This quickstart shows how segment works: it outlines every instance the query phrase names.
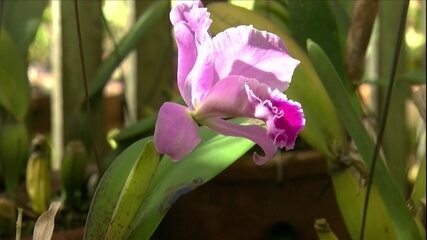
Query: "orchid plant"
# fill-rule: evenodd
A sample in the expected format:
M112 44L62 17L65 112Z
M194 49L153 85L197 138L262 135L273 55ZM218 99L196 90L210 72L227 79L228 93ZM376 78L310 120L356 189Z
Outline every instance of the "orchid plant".
M173 26L178 52L177 86L186 106L171 102L164 103L159 110L153 138L154 146L149 138L137 142L131 146L116 159L104 175L93 201L86 225L85 239L98 239L103 237L114 239L126 237L138 239L149 238L172 203L180 196L214 177L236 160L256 143L263 149L263 154L253 153L253 159L256 164L263 164L272 158L280 147L289 150L293 149L298 135L305 127L305 117L300 103L288 99L283 93L288 87L299 61L291 57L281 38L272 33L258 30L248 24L230 28L211 37L208 31L212 22L209 12L202 5L200 1L182 1L170 11L170 19ZM220 135L207 137L205 129L199 128L199 124L207 127ZM213 159L212 149L218 151L215 164L205 168ZM238 125L232 118L249 119ZM112 202L116 202L112 210L105 209ZM111 191L119 193L112 201ZM166 154L159 163L159 154ZM141 203L140 198L147 200ZM145 159L148 154L151 159ZM134 192L137 187L138 193Z
M326 42L327 55L317 43L307 40L307 55L290 36L279 30L269 21L251 12L229 6L225 3L212 4L207 10L200 1L181 1L169 12L178 53L177 70L177 85L184 104L166 102L159 109L153 137L148 137L134 143L120 154L105 173L94 196L86 224L85 239L149 239L168 210L177 198L210 180L234 162L255 144L262 148L263 154L253 153L253 161L259 165L264 164L274 156L278 149L292 150L299 134L326 156L331 178L336 194L338 204L351 237L363 239L421 239L423 234L417 228L418 220L412 217L406 206L404 197L399 193L382 159L378 164L377 174L373 176L371 203L368 216L362 216L361 210L365 207L364 197L369 195L364 187L360 192L355 190L360 188L356 180L360 180L343 160L349 157L350 145L354 144L364 164L370 165L374 150L374 142L360 120L362 111L355 94L343 80L345 74L340 61L330 50L335 49L338 39ZM361 220L377 223L360 232ZM231 13L236 15L231 28L227 18ZM334 237L329 229L320 233L319 238L325 234ZM258 23L253 27L249 19ZM288 89L293 78L293 88ZM319 7L327 6L319 1ZM234 121L241 117L246 121ZM288 99L284 92L294 100ZM212 38L210 31L216 34ZM300 7L297 3L291 6Z
M266 164L280 149L292 150L299 135L325 157L330 180L348 235L353 239L425 239L425 228L420 221L425 215L425 155L419 154L420 166L413 186L409 186L405 167L417 165L401 160L409 156L401 143L409 140L401 133L409 129L396 123L385 128L393 87L401 47L409 1L354 1L352 20L342 7L353 5L349 1L251 1L255 9L248 10L220 1L204 7L201 0L181 0L170 10L170 1L153 0L112 53L103 61L86 91L87 114L91 115L90 105L96 105L110 76L127 54L140 43L157 21L169 13L177 50L177 87L182 101L165 102L152 119L135 133L129 127L110 139L120 146L112 152L116 159L111 162L106 158L98 163L98 174L102 175L97 186L86 221L84 239L150 239L162 219L178 198L212 179L246 153L256 144L263 152L253 152L253 162L258 165ZM47 2L42 0L24 6L18 0L4 3L0 0L0 56L11 61L0 61L0 163L7 195L13 198L17 196L28 142L27 115L30 105L30 87L26 73L26 56ZM381 43L373 46L387 53L381 62L379 79L388 79L387 61L393 58L386 99L381 107L385 109L377 120L380 126L376 129L363 120L368 114L352 83L361 84L365 55L377 11L379 16ZM50 193L38 189L48 190L51 183L48 152L39 153L31 155L27 165L26 186L34 210L40 213L46 210L45 204L52 200ZM72 196L79 198L88 156L80 142L71 142L69 151L63 160L61 173L66 207L71 206ZM33 239L50 239L55 225L54 218L61 204L53 203L49 209L40 216L35 228ZM314 226L319 239L337 239L332 230L324 219L317 219ZM396 104L387 118L399 118L405 109ZM76 29L80 28L78 0L74 0ZM403 127L381 144L384 133L395 131L395 126ZM424 75L424 100L419 103L425 121L425 72ZM84 66L82 42L80 36L78 43L82 66ZM263 16L256 6L272 14L268 18ZM388 57L389 49L395 47L395 55ZM7 228L14 229L14 222L7 222ZM3 219L0 217L0 236L3 230ZM403 105L408 99L397 96ZM396 33L396 45L390 36ZM400 19L394 19L397 13L402 14ZM168 31L164 31L165 36L171 37ZM361 37L359 29L366 31ZM399 31L394 30L399 23Z
M303 129L305 122L304 115L300 104L287 98L282 92L287 89L291 81L292 75L299 62L290 56L283 43L278 36L268 32L258 30L250 26L240 26L228 29L218 34L212 38L207 31L212 21L206 8L198 1L182 2L171 10L170 16L178 49L178 64L177 83L179 91L187 106L183 106L172 102L167 102L160 108L154 136L154 142L159 153L170 155L175 161L183 158L199 144L198 124L204 125L218 133L228 136L235 136L248 138L263 148L264 156L254 153L253 158L255 163L262 164L273 157L279 147L288 150L293 148L299 132ZM245 117L260 120L266 124L266 129L256 124L246 125L240 125L229 123L226 118Z
M333 34L327 38L320 38L306 30L290 34L259 14L224 3L215 3L204 8L200 0L192 1L181 1L170 10L170 17L177 48L177 85L183 104L168 101L160 107L154 129L154 135L135 142L118 155L103 174L93 198L86 222L84 239L149 239L173 203L182 195L209 181L251 149L254 144L259 145L264 153L253 153L253 161L260 166L271 159L279 149L292 150L299 135L325 156L338 204L349 234L354 239L421 239L423 233L417 227L418 222L407 209L405 200L394 183L380 154L371 194L355 180L360 180L353 170L363 172L364 167L370 165L374 150L374 141L360 120L362 111L353 88L346 85L346 74L340 58L339 38ZM325 28L336 34L338 27L330 15L328 2L302 3L291 1L285 6L292 10L290 25L305 21L297 14L308 12L319 14L326 18L324 29L316 29L310 25L310 31L324 35ZM159 0L148 13L155 16L168 5ZM332 230L323 228L317 232L320 239L334 238ZM125 41L120 49L123 57L138 41ZM415 201L425 195L425 190L421 191L410 198ZM351 144L355 146L361 160L353 159L353 148ZM367 209L367 199L371 202L368 216L361 209ZM365 230L364 222L376 222L373 226L367 225ZM320 221L320 225L325 226L324 221ZM109 75L107 70L102 76ZM356 164L363 165L357 169Z

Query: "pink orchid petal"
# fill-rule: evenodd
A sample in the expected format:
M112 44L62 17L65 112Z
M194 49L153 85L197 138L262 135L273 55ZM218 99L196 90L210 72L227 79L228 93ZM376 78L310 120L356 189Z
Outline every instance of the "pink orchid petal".
M205 37L211 37L206 34L212 22L210 18L210 14L205 7L204 9L201 1L182 1L172 9L170 13L170 18L171 22L174 26L179 23L185 23L190 31L194 32L195 37L198 42L203 42Z
M277 147L274 146L272 139L268 137L266 133L266 129L256 125L239 125L228 122L225 120L217 118L212 118L203 122L203 124L218 133L228 136L243 137L248 139L256 143L262 148L264 152L264 156L260 156L258 153L254 152L253 159L256 164L261 165L265 163L273 157L277 151Z
M194 116L197 120L202 120L208 118L224 118L243 117L256 118L256 111L260 109L257 106L261 99L270 99L270 94L269 87L255 79L252 79L241 76L236 76L229 76L215 84L209 91L204 99L202 104L195 109Z
M192 69L187 77L187 81L191 86L191 96L192 106L195 107L200 104L207 93L213 84L213 74L214 70L213 59L213 44L211 39L207 39L204 43L197 48L198 54L197 59Z
M175 25L174 29L174 33L177 45L178 51L178 58L177 81L178 88L187 106L192 108L191 85L187 81L187 77L189 73L193 67L196 61L197 57L197 52L196 45L193 34L187 27L184 23L182 22Z
M178 50L178 87L183 98L189 108L191 109L198 104L212 84L213 74L213 45L212 40L208 32L208 28L212 22L206 8L202 8L201 1L187 1L182 2L171 10L170 17L171 21L174 26L174 32Z
M216 83L209 91L203 101L195 110L194 116L198 120L202 120L208 118L230 118L240 116L253 117L254 108L252 103L249 102L245 88L246 83L256 81L256 80L238 76L230 76Z
M288 87L294 70L299 63L299 61L289 56L288 52L278 36L264 31L259 31L250 26L239 26L234 28L230 28L220 33L213 38L215 53L215 68L217 75L215 81L219 81L231 75L238 75L256 79L274 89L276 88L283 91Z
M184 106L174 103L166 102L160 108L154 134L154 142L158 152L162 154L166 154L175 160L179 160L188 154L198 145L201 140L198 134L198 127Z

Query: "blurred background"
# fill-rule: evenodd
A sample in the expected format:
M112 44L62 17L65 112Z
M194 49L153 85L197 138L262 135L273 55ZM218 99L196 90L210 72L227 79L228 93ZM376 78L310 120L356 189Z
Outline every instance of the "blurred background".
M82 231L96 184L115 156L136 140L152 134L157 112L162 103L168 100L180 101L176 86L176 50L169 19L170 1L130 0L79 1L77 12L73 1L43 0L1 0L0 5L0 180L0 239L13 238L15 231L16 207L24 208L23 235L30 235L38 215L47 209L49 201L62 198L66 203L65 209L58 214L55 230L60 232L53 239L77 239L82 237ZM272 161L261 167L253 165L250 154L245 156L211 182L184 196L177 201L156 232L154 239L313 239L317 235L313 226L316 219L327 218L332 228L340 239L349 239L348 233L338 208L325 156L300 137L295 151L280 154ZM425 155L425 124L416 107L416 92L423 88L425 102L425 57L426 1L411 0L398 70L398 75L390 110L390 117L384 141L384 154L388 156L391 172L403 193L410 194ZM356 87L364 109L364 120L375 134L388 80L401 6L395 1L380 0L373 16L372 34L368 33L366 55L353 63L363 69L348 78ZM229 0L232 4L248 9L270 20L300 42L305 42L300 31L298 5L289 0ZM358 1L332 0L325 1L337 31L336 55L343 60L352 22L370 17L351 18ZM321 35L329 36L330 32L319 29ZM80 22L80 29L76 25L76 13ZM218 1L203 1L205 6Z

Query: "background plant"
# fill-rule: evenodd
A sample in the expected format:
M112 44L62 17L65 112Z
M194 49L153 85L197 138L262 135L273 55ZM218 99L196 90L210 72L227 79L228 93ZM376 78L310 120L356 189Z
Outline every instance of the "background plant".
M368 6L366 1L264 1L230 1L252 9L247 10L224 3L213 3L207 6L213 20L212 35L232 26L246 24L278 34L287 45L292 56L301 61L287 95L303 104L308 124L302 135L305 141L325 155L338 202L348 230L354 240L360 237L361 217L366 187L360 183L367 179L376 141L374 136L381 126L380 115L389 107L389 117L372 187L366 223L365 239L419 239L424 237L425 231L419 221L425 205L425 147L422 143L425 127L410 104L412 88L419 85L425 91L425 59L421 53L425 44L413 42L422 22L419 16L425 2L413 0L409 6L409 18L395 84L390 106L383 104L393 60L390 49L395 47L400 14L405 7L404 1L376 1ZM85 239L114 238L149 238L175 199L213 178L251 148L253 144L245 140L218 136L202 128L203 143L190 156L175 165L166 157L156 156L150 138L154 126L157 107L168 97L180 102L172 90L173 78L173 48L168 19L169 1L144 1L138 5L141 15L124 35L122 29L117 35L117 26L108 22L102 12L100 3L86 4L80 1L69 2L61 6L67 23L63 26L65 32L70 33L64 43L64 62L68 62L70 69L62 72L67 76L68 115L64 146L80 140L84 150L66 152L62 167L63 195L67 197L65 212L77 211L69 196L83 196L86 175L81 173L96 162L100 179L87 219ZM31 61L39 51L43 60L46 49L46 24L50 19L46 1L33 1L29 4L18 1L1 1L0 66L0 162L8 196L14 200L25 171L25 163L28 158L29 134L26 125L31 102L30 89L26 72L29 53ZM105 135L88 129L101 129L104 122L99 112L103 105L103 91L114 72L121 78L128 78L125 67L119 65L131 51L138 48L142 50L139 69L143 69L144 79L139 83L140 105L126 99L126 106L133 124L108 139L117 146L111 153L105 146ZM85 27L91 16L98 25L105 28L109 45L115 47L101 61L102 48L87 40L91 30ZM361 46L353 46L348 37L356 38L359 29L364 35ZM78 44L75 18L78 14L82 27L80 31L82 41ZM87 77L88 97L84 97L82 75ZM110 152L107 157L94 157L94 142L101 155ZM352 69L351 66L363 66L366 53L368 57L365 69ZM82 73L81 60L86 59L87 71ZM368 88L372 93L368 102L363 90ZM39 44L28 50L35 36ZM352 47L361 52L353 56L349 52ZM160 42L162 47L162 55L157 51ZM137 179L139 184L131 184L133 179ZM73 4L78 4L77 11L73 10ZM136 87L127 85L126 91ZM211 158L219 159L214 165ZM361 12L371 16L360 16ZM83 55L75 49L82 49ZM88 111L87 102L92 109Z

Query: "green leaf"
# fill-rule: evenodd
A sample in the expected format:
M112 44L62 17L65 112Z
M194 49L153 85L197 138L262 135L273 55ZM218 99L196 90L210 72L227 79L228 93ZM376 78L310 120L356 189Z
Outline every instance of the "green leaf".
M288 2L289 20L289 27L293 36L302 48L305 48L305 46L307 39L311 39L319 44L330 57L332 63L339 74L343 81L346 81L346 87L350 86L344 77L345 73L343 63L342 45L339 39L339 33L337 23L333 12L330 5L330 1L325 0L321 1L303 0L292 0Z
M149 141L145 146L140 156L133 166L124 185L108 228L105 240L106 239L124 239L128 231L128 229L146 195L147 190L156 171L159 163L159 155L156 150L152 141Z
M24 57L27 55L28 48L34 38L42 18L43 12L48 2L47 0L42 0L20 1L14 0L16 1L3 1L3 7L2 11L3 15L1 20L3 26L9 33L11 37L15 42Z
M140 140L129 147L116 158L106 172L100 182L96 191L87 220L84 239L102 239L109 237L116 239L117 235L106 236L107 231L120 231L120 225L115 226L113 230L108 230L109 224L128 223L131 217L121 216L117 219L116 214L125 214L139 208L138 212L132 222L132 230L137 226L137 231L142 231L145 236L151 235L174 200L184 193L211 179L236 160L254 144L247 139L219 136L206 128L200 127L200 134L203 142L185 159L175 163L167 157L163 158L148 191L144 193L147 185L141 184L132 184L131 188L138 187L140 198L136 201L135 190L125 194L122 189L128 189L125 184L131 181L128 176L139 176L140 181L145 176L132 174L132 168L137 172L141 149L150 144L147 139ZM242 123L244 119L238 119L235 123ZM120 232L120 236L126 235L126 233Z
M378 64L377 71L378 77L386 79L387 84L383 87L380 85L377 90L378 102L377 107L379 112L384 112L385 107L388 107L387 124L384 131L384 136L382 144L382 152L388 165L390 172L401 192L408 193L407 176L407 167L411 157L411 137L409 133L409 125L407 114L408 110L407 103L410 98L410 86L404 82L402 78L395 77L394 86L390 101L389 106L385 106L386 87L390 81L390 75L392 71L392 65L399 28L398 27L401 21L401 15L405 6L405 1L379 1L378 6L379 28L377 48L378 56ZM400 63L408 62L408 58L404 56L407 48L403 47L400 51L399 58ZM396 70L398 74L403 71L405 64L399 64ZM402 38L406 37L403 34Z
M162 158L160 165L148 194L147 201L138 213L138 217L134 223L134 230L130 236L130 239L149 239L152 234L172 204L182 195L194 189L210 180L238 159L242 155L251 148L254 144L248 140L240 138L228 137L218 135L204 142L200 145L189 155L183 160L176 162L167 157Z
M417 209L422 209L421 206L422 202L421 204L422 199L426 197L426 157L424 156L419 167L418 173L413 188L411 196L411 199Z
M340 118L342 122L353 139L366 165L370 167L375 146L373 141L364 127L359 114L361 107L355 96L350 94L344 85L329 59L320 47L312 41L308 39L307 44L308 52L316 70L320 77L334 104ZM407 208L404 197L395 184L386 167L383 160L379 157L375 174L373 177L373 183L377 188L383 201L395 230L399 239L421 239L420 233L415 222Z
M342 58L341 47L338 37L338 27L334 12L331 7L331 2L328 0L320 1L298 0L300 1L290 0L288 1L289 21L289 25L292 35L301 47L304 47L307 39L312 39L317 42L328 53L333 52L331 59L335 66L342 65ZM326 31L329 34L325 34Z
M0 87L0 106L2 106L13 115L15 119L21 122L24 122L26 114L28 110L30 101L30 88L27 76L25 61L13 39L9 36L8 32L1 28L0 29Z
M283 2L279 1L255 1L254 10L254 11L259 13L263 15L264 17L273 22L278 26L279 26L283 29L288 30L289 17L289 13L288 12L287 7Z
M341 0L338 0L334 1L330 1L330 5L331 9L334 14L336 20L338 32L339 42L340 40L340 46L345 46L346 42L347 35L351 20L352 9L353 7L354 1Z
M119 155L113 162L103 176L99 183L91 204L86 223L84 239L88 240L97 239L104 239L122 192L122 190L128 178L129 174L134 167L135 162L139 159L144 148L149 140L148 138L136 142Z
M366 191L359 176L354 176L354 171L351 169L346 169L330 175L332 180L338 205L350 235L354 239L358 239L360 233L362 213L361 209L362 209ZM371 191L370 200L365 231L365 239L385 239L389 240L396 239L396 232L392 230L393 226L388 215L387 211L375 185L373 185Z
M157 1L147 8L143 14L139 18L129 31L118 44L117 48L113 51L101 65L95 74L93 81L89 81L89 96L92 101L101 95L104 87L108 81L111 75L120 63L130 52L132 50L138 46L145 35L150 33L150 29L154 26L156 22L160 20L164 12L168 10L169 5L169 1Z
M28 159L28 134L27 129L24 123L17 122L13 121L9 121L1 119L1 114L5 114L0 111L0 164L2 168L2 172L5 188L6 186L6 191L9 197L14 198L18 192L22 171L25 167L26 159Z
M294 74L289 88L285 93L291 99L300 102L303 108L306 120L306 125L301 135L307 142L331 158L337 157L340 153L336 153L334 149L343 149L346 144L346 139L342 125L338 120L337 115L331 102L310 60L306 54L292 38L282 29L261 15L243 8L238 7L225 3L214 3L208 5L208 9L211 14L213 22L210 30L215 34L219 33L227 28L239 25L251 25L260 30L265 30L277 34L285 43L289 51L291 56L301 61Z
M145 118L121 130L120 133L113 137L114 140L122 144L124 143L131 142L146 136L151 135L154 133L154 129L157 117L157 116L153 115Z

